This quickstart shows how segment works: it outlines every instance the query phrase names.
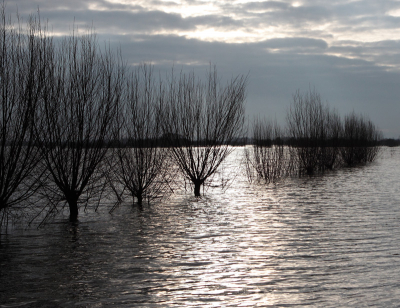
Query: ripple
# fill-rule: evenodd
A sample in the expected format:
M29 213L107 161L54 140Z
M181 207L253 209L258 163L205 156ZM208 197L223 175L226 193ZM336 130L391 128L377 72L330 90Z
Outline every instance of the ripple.
M126 205L109 215L106 208L100 213L81 213L79 224L73 225L66 221L59 221L40 229L15 229L3 238L0 250L0 307L102 307L106 306L147 307L256 307L305 306L326 307L375 306L396 307L400 297L400 185L400 149L387 149L376 163L360 168L336 170L323 176L287 179L284 183L268 186L250 185L242 174L237 171L228 188L215 183L206 192L206 196L198 199L183 191L162 202L148 205L141 211ZM239 149L223 167L228 174L241 154Z

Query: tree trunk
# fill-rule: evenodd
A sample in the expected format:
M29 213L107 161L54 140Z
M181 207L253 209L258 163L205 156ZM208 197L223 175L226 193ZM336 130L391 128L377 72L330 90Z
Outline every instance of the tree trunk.
M202 182L200 181L195 181L194 184L194 193L196 197L200 197L201 196L200 194L200 190Z
M67 201L69 206L70 214L70 221L72 222L76 222L78 218L78 203L76 198L72 198L68 200Z
M137 198L137 203L140 207L141 205L142 207L143 197L141 193L138 193Z
M307 166L306 169L306 174L309 175L313 175L314 172L314 168L311 166Z

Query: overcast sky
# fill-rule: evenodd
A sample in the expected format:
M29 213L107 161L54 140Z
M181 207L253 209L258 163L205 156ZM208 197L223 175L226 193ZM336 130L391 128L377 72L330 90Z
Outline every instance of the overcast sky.
M383 132L386 137L400 137L400 1L380 0L345 1L337 0L228 1L184 0L134 0L7 0L7 12L15 14L18 8L19 15L25 18L40 9L41 18L47 20L54 35L68 34L74 22L81 29L90 26L94 27L99 39L121 47L123 56L131 64L150 62L154 64L156 70L171 70L172 66L180 68L189 66L202 77L211 62L217 66L219 74L227 79L233 75L250 73L246 109L250 118L259 113L284 124L286 110L292 101L292 95L296 90L305 91L313 87L321 94L323 101L339 111L342 115L354 111L369 116Z

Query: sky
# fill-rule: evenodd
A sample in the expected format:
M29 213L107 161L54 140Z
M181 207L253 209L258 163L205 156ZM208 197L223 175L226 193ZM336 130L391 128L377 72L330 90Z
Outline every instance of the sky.
M23 19L39 10L41 19L47 21L53 35L69 35L74 25L80 29L93 27L100 41L104 41L122 50L122 56L129 64L152 63L156 71L165 72L174 68L194 70L197 75L204 76L211 63L217 67L219 76L226 80L240 74L248 75L248 91L246 103L246 111L249 119L261 115L285 125L286 112L293 100L293 94L299 89L302 93L314 88L321 96L323 101L343 115L353 111L369 117L381 130L386 138L400 138L400 1L382 0L312 0L251 1L243 0L136 0L7 0L7 12L14 15L17 11Z

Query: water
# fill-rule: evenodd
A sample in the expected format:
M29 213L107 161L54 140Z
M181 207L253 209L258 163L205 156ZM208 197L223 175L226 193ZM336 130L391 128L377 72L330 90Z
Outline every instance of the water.
M162 202L138 209L125 204L109 216L106 209L97 213L81 213L78 224L71 224L66 217L39 229L15 227L9 234L1 237L0 260L0 307L234 307L284 307L288 306L333 307L399 307L400 298L400 149L386 149L376 162L366 167L340 170L312 178L290 179L277 186L250 185L240 171L224 192L216 183L206 191L206 196L199 199L192 197L190 192L177 194ZM241 154L240 149L227 165L232 166Z

